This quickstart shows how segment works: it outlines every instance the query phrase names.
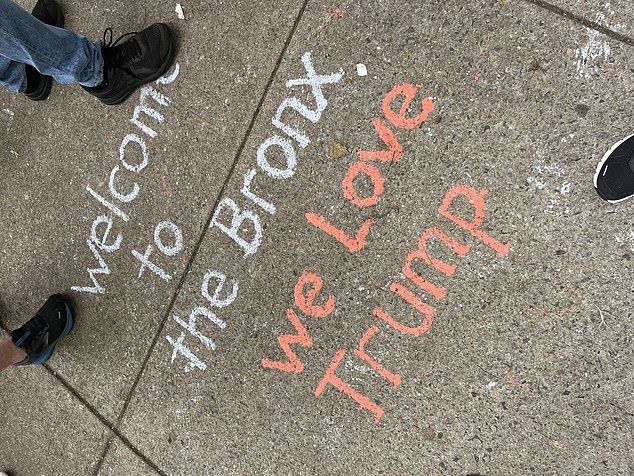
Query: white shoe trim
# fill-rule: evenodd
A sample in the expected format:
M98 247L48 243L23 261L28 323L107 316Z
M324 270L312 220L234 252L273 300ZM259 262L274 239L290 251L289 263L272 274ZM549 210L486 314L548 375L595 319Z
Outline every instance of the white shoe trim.
M597 166L593 181L595 189L597 189L597 185L599 174L604 164L608 158L621 144L629 139L634 136L634 134L632 134L619 141L612 146L609 151L606 152ZM633 196L631 195L624 198L616 200L606 200L607 202L612 203L619 203Z

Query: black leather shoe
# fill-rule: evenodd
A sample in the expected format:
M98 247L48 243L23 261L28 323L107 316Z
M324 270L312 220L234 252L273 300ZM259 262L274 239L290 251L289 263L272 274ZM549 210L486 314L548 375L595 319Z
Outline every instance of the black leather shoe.
M154 81L164 74L169 68L174 60L176 47L175 41L169 27L162 23L157 23L140 32L127 33L112 43L112 31L109 27L104 33L104 42L102 48L102 53L104 61L103 70L104 79L101 85L94 87L82 87L107 105L115 105L123 102L130 96L132 92L144 84ZM129 36L128 40L119 44L122 39ZM109 41L105 40L109 34Z
M40 101L45 99L49 96L52 84L52 78L49 76L45 76L40 73L31 65L26 65L27 86L24 94L30 99L36 101ZM43 23L61 28L64 28L64 18L63 13L58 3L54 0L39 0L32 11L32 15Z

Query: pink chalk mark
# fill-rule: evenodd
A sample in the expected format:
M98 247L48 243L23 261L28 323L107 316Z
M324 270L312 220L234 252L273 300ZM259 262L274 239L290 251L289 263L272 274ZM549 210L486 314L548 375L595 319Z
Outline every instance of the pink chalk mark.
M395 386L400 385L401 381L400 375L388 371L366 352L365 347L367 343L373 336L379 332L379 328L375 326L371 326L364 334L361 339L359 344L359 348L354 350L355 355L363 360L367 363L384 378Z
M512 387L517 390L521 390L525 394L529 395L533 393L531 389L527 385L520 383L519 379L512 373L508 367L506 367L501 369L501 374L507 383Z
M434 308L423 302L413 293L402 285L393 282L390 287L391 292L398 294L407 302L413 306L424 315L421 324L416 327L411 327L401 323L396 319L379 308L375 308L373 312L375 316L383 320L392 327L402 333L408 335L419 336L430 332L433 319Z
M479 62L476 66L474 75L473 76L473 80L475 81L479 81L481 76L481 65Z
M323 279L315 273L305 270L294 288L294 293L295 303L301 311L310 316L317 318L325 317L331 314L335 306L335 299L333 295L327 297L323 305L315 305L314 302L318 294L320 293L323 286ZM308 290L305 289L308 284Z
M322 5L321 10L323 15L333 18L338 19L342 19L343 17L343 10L339 7L328 7L324 5Z
M289 308L286 315L298 334L287 334L278 336L278 342L280 347L288 359L288 361L274 361L270 359L262 359L261 363L263 367L270 369L275 369L289 373L302 373L304 369L304 365L291 348L291 345L299 345L305 348L312 348L313 342L306 328L301 322L293 309Z
M374 222L374 218L368 218L359 229L354 237L348 235L342 230L338 229L324 218L323 216L310 212L304 215L309 223L323 231L344 245L351 253L355 253L359 251L365 246L367 237Z
M438 300L444 299L447 289L438 287L425 280L422 276L412 269L412 264L414 259L419 259L423 260L432 266L437 270L448 276L452 276L456 270L456 266L445 263L438 259L431 257L427 251L427 244L433 238L437 239L450 249L462 256L466 255L473 246L469 244L465 245L460 243L454 238L450 237L438 228L428 228L421 236L419 240L418 249L412 251L408 254L405 264L402 269L403 274L420 287L431 294Z
M478 191L472 187L458 185L451 188L445 197L439 209L439 214L453 222L460 227L470 232L474 237L478 239L498 253L502 257L507 255L510 250L510 243L501 243L487 234L486 232L480 229L485 217L485 212L487 208L484 198L489 190L484 190ZM450 207L455 199L461 196L467 198L469 202L475 209L475 216L470 222L450 211Z
M161 177L161 182L165 191L165 195L168 197L171 197L172 195L171 187L167 181L166 177L164 175L162 176Z
M375 423L378 423L384 413L383 409L346 383L340 378L335 375L335 371L339 366L346 354L346 349L341 349L336 352L334 357L315 391L315 397L319 397L322 393L328 384L330 384L358 403L361 409L367 410L373 413L375 418Z

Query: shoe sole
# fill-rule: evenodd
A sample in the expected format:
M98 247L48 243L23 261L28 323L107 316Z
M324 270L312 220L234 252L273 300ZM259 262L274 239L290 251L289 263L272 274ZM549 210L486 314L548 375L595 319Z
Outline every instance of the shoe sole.
M30 100L35 101L42 101L48 98L49 95L52 88L52 78L49 76L43 76L43 79L40 83L40 87L36 90L28 94L24 93Z
M598 187L597 185L600 172L608 158L621 144L629 139L634 136L634 134L631 134L613 145L609 151L605 153L603 157L597 166L593 181L594 186L598 194ZM613 200L605 199L599 192L599 196L606 201L610 203L618 203L628 199L634 195L630 195L621 199Z
M50 93L52 86L52 78L49 76L44 76L44 81L40 85L39 89L27 95L26 95L30 100L37 101L41 101L47 99ZM65 19L62 11L58 4L54 2L56 23L51 25L59 28L63 28L65 23Z
M64 330L53 343L50 343L46 351L41 355L30 363L32 365L37 365L42 364L49 360L58 342L64 337L69 334L74 326L74 321L73 312L70 304L65 302L64 304L66 309L67 321Z
M162 76L170 67L174 60L176 51L176 47L171 30L166 28L170 48L166 59L158 71L138 84L124 90L119 95L114 98L100 99L105 105L117 105L122 103L136 90L140 87L156 80Z

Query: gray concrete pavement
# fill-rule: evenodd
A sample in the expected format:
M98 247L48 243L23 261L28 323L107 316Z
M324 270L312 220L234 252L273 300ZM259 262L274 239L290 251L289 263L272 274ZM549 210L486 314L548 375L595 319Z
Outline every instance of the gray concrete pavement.
M122 32L167 19L180 34L179 64L162 79L118 108L105 108L74 86L57 87L47 103L34 105L19 96L0 91L4 131L0 144L3 273L0 278L3 329L19 326L51 292L68 291L77 303L79 323L45 368L4 371L0 419L10 431L0 442L0 465L18 474L630 474L634 471L631 282L634 243L630 204L608 205L595 196L591 180L598 160L611 144L631 132L631 11L626 3L494 1L409 3L388 0L373 2L182 3L186 20L177 20L172 2L65 5L69 27L95 38L110 24ZM119 191L139 185L139 195L125 204L113 197L107 183L121 151L131 163L142 163L145 148L148 165L135 175L120 173ZM113 223L108 245L121 235L121 245L106 252L93 244L110 219ZM619 33L608 36L587 29L588 20ZM401 91L414 95L408 113L401 114ZM140 271L140 260L150 247L153 267ZM152 105L154 117L135 114L135 106ZM429 254L417 250L422 236Z
M607 2L580 2L573 0L559 0L551 2L545 2L541 0L527 0L536 5L568 18L573 18L578 22L588 25L592 23L608 29L607 36L613 38L617 38L621 35L626 36L620 40L631 45L632 21L632 12L628 2L619 0ZM597 53L604 45L607 40L608 49L611 42L605 37L598 37L590 31L587 32L591 39L597 41L587 50L595 50Z

